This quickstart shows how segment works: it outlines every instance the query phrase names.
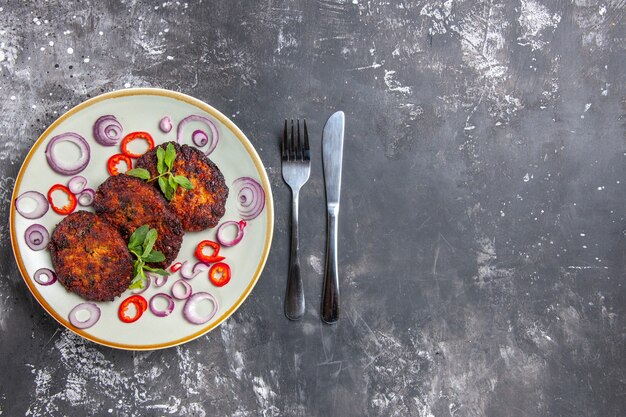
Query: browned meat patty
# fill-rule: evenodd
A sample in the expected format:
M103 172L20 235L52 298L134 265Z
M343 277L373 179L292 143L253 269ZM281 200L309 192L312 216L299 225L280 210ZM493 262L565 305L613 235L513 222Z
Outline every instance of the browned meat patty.
M99 301L110 301L124 292L130 285L132 278L133 267L131 255L124 240L116 229L93 213L82 211L77 211L64 218L57 226L52 234L51 241L49 247L52 257L52 263L58 279L68 290L75 293L88 300Z
M174 213L170 210L164 197L151 185L140 179L122 174L110 177L98 187L93 205L97 214L110 223L119 230L122 236L127 242L134 231L142 225L146 225L157 230L158 236L154 248L162 252L166 258L164 262L151 264L151 266L166 268L177 256L181 246L184 232L180 222Z
M173 175L182 175L188 178L195 187L190 190L179 187L169 205L181 222L185 231L200 231L217 225L225 212L225 206L229 191L222 174L218 167L202 152L195 148L187 145L181 146L171 141L175 146L177 154L172 171ZM157 176L157 160L156 151L158 147L148 152L138 159L136 167L148 169L152 177ZM158 146L166 149L167 143ZM154 181L155 187L160 190L156 181Z

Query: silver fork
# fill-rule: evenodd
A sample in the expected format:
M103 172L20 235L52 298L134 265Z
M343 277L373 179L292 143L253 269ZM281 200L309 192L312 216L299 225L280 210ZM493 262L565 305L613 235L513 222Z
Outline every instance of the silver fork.
M285 119L284 134L282 145L282 177L292 190L292 209L290 262L285 301L285 316L291 320L298 320L303 316L305 309L305 303L298 252L299 248L298 227L298 217L299 195L300 188L306 183L310 175L310 150L306 120L303 124L304 130L303 140L301 140L299 119L297 122L297 136L294 135L294 123L291 119L291 136L288 135L288 123Z

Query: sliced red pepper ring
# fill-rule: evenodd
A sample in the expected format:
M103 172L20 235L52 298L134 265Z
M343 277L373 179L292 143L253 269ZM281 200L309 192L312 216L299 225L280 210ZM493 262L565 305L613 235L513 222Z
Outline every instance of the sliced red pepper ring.
M195 257L202 262L208 264L219 262L226 258L222 256L218 256L219 251L220 247L219 243L212 241L208 240L204 240L199 243L196 249L195 253ZM208 247L213 249L212 255L207 255L203 250Z
M128 170L132 169L132 160L127 156L123 154L115 154L110 157L107 163L107 168L110 175L115 176L119 174L118 164L122 163L126 164Z
M209 279L214 285L218 287L222 287L230 281L231 277L231 268L227 264L220 262L213 264L209 271Z
M176 272L181 269L182 265L182 263L180 262L176 262L170 266L170 271L172 272Z
M139 158L144 154L138 154L131 151L128 147L130 143L136 140L144 140L147 142L148 146L147 150L144 153L154 148L154 141L151 135L148 132L139 131L135 132L132 132L124 137L121 143L121 150L123 154L131 158Z
M118 312L118 316L121 321L125 323L132 323L138 320L146 310L148 307L148 302L143 296L139 295L133 295L122 301L119 308ZM134 315L130 316L129 313L129 308L131 304L135 306L135 311Z
M75 209L77 205L77 199L76 195L71 192L68 187L60 184L54 184L49 190L47 196L49 202L52 209L57 213L62 215L66 215L72 213ZM53 193L57 191L60 191L67 195L68 203L61 207L54 204Z

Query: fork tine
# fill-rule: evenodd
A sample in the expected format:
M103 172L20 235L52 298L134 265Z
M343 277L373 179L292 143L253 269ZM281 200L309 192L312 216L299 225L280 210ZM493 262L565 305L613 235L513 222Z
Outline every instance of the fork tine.
M288 143L287 118L286 120L285 118L283 139L281 142L281 151L282 159L284 160L288 159L287 153Z
M296 154L295 156L297 160L303 159L302 158L302 154L301 141L300 136L301 138L300 129L300 123L298 118L297 121L297 137L296 150Z
M294 161L295 157L295 151L294 147L295 143L294 128L294 122L292 118L291 121L291 136L289 146L289 159Z
M306 122L305 118L303 123L304 127L304 140L303 155L303 159L306 161L310 160L310 151L308 133Z

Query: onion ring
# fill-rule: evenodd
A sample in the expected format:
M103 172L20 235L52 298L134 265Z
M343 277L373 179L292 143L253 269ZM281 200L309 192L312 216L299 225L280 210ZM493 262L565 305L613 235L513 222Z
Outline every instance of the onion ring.
M49 242L50 238L48 230L44 226L40 224L33 224L26 229L24 237L25 241L29 248L35 251L40 251L46 248Z
M75 327L80 329L84 329L92 327L100 318L101 312L100 308L94 303L89 302L85 302L77 305L70 311L69 316L69 320L71 324ZM81 310L85 310L90 313L90 317L84 321L80 321L77 317L77 313Z
M74 175L84 170L90 160L90 147L86 140L81 136L73 132L67 132L58 135L52 138L46 147L45 154L49 165L57 173L65 175ZM54 152L56 146L62 142L70 142L76 145L80 151L80 156L78 160L73 162L63 162L58 159Z
M239 177L232 183L237 193L237 208L241 218L244 220L251 220L255 218L263 211L265 204L265 191L258 181L249 177Z
M69 180L69 181L67 186L70 191L75 194L80 194L85 188L87 184L87 179L82 176L78 175L73 177Z
M179 279L173 284L170 290L173 297L179 300L184 300L191 296L192 292L192 287L187 281L183 279Z
M104 146L116 146L122 138L123 129L122 126L115 116L111 115L104 115L97 119L93 127L93 132L95 140L100 144Z
M185 261L182 265L180 269L180 273L181 277L185 279L190 280L196 277L200 273L208 270L210 267L202 262L198 262L191 266L191 262Z
M47 268L41 268L35 272L33 276L33 280L39 284L43 286L47 286L53 284L57 281L57 276L55 272ZM42 277L48 277L45 281Z
M238 222L234 221L227 221L221 224L218 228L216 234L216 238L221 245L225 247L231 247L239 243L242 239L244 235L244 229L247 223L243 220ZM234 239L228 241L225 236L225 228L234 225L237 229L237 233Z
M216 299L212 294L205 292L197 292L189 297L186 302L183 309L183 315L190 323L195 324L203 324L211 320L215 315L219 308L218 303ZM199 315L196 309L196 305L200 302L207 299L211 301L214 307L212 311L208 314L204 316Z
M18 213L25 218L30 219L37 219L43 217L47 212L49 208L49 204L46 197L42 194L36 191L28 191L21 194L15 201L15 207ZM26 211L24 206L25 204L24 200L31 200L35 202L35 208L30 211Z
M213 121L206 117L201 115L190 115L179 122L177 129L177 142L182 145L182 131L185 125L190 122L195 121L202 122L206 124L209 128L211 132L211 142L208 147L205 153L207 156L212 153L217 146L219 139L219 135L217 127ZM207 139L208 142L208 136Z
M158 293L153 295L149 302L149 307L152 313L158 317L165 317L169 315L173 311L174 307L174 302L171 296L167 294L163 293ZM165 310L158 310L155 305L155 301L159 298L163 298L169 303Z
M93 204L95 197L96 191L90 188L86 188L79 194L78 199L78 204L85 207L86 206L90 206Z

